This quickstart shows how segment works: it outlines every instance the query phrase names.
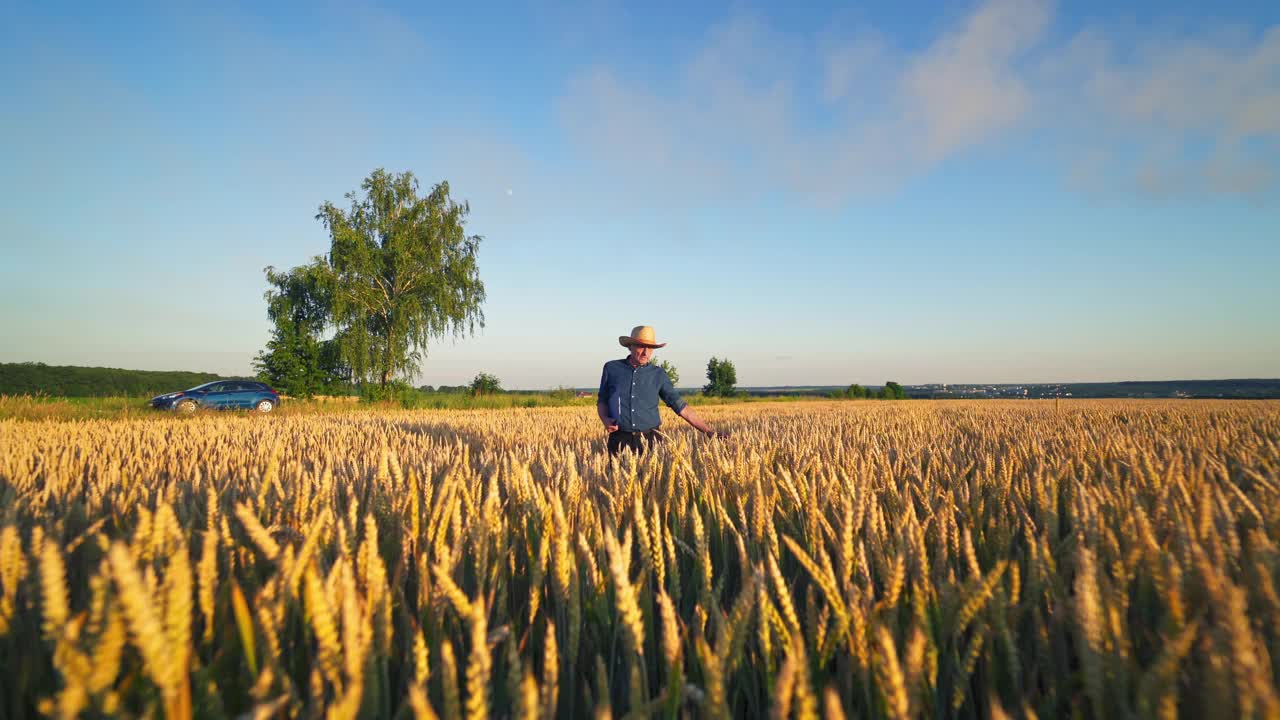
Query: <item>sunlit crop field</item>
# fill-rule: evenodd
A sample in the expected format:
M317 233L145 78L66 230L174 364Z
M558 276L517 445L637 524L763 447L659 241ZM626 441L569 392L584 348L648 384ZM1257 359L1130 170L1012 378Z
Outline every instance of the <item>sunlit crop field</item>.
M1280 635L1280 403L1192 401L871 402L702 406L698 412L733 437L707 441L667 414L669 442L640 459L609 460L593 408L359 413L0 423L0 718L51 715L333 717L1048 717L1278 717Z

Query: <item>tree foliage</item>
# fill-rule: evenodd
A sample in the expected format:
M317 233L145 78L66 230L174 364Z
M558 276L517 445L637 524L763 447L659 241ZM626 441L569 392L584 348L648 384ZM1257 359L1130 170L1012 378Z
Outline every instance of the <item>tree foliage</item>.
M673 387L677 387L679 382L680 376L675 366L668 361L663 360L655 363L657 367L661 368L667 375Z
M479 372L472 381L470 387L471 392L475 395L479 395L494 394L502 391L500 380L494 375L483 372Z
M906 389L892 380L888 380L883 387L875 390L864 387L857 383L852 384L848 387L831 393L831 397L841 400L860 400L865 397L874 398L874 400L906 400Z
M268 304L268 315L274 326L265 350L259 353L254 362L259 379L292 396L305 397L332 391L347 379L336 340L321 339L333 305L326 269L319 262L281 272L270 266L265 270L268 282L273 286L264 294Z
M856 383L851 385L843 391L837 394L842 397L852 399L860 399L868 397L868 389Z
M482 237L464 232L470 205L451 200L448 182L437 183L425 196L420 196L418 181L410 171L394 175L379 168L362 182L363 195L347 193L350 207L346 212L327 201L317 215L331 235L329 256L316 261L317 272L323 272L331 297L331 317L342 358L357 379L385 385L395 377L415 374L431 339L473 333L477 325L483 327L484 286L478 275L477 251Z
M707 375L708 383L703 388L703 395L728 397L736 394L736 370L731 360L712 357L708 363L707 368Z
M907 399L906 390L898 383L893 381L888 381L881 389L873 391L859 384L852 384L845 389L832 392L831 397L839 399L862 399L866 398L879 399Z

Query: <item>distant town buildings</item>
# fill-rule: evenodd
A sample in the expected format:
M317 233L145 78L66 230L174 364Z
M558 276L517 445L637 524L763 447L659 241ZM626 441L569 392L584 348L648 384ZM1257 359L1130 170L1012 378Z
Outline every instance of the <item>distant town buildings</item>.
M1258 398L1280 396L1280 380L1225 380L1221 381L1132 381L1109 383L986 384L965 384L945 383L904 386L909 397L940 399L954 398L991 399L1042 399L1078 397L1087 398L1175 398L1186 399L1212 397Z

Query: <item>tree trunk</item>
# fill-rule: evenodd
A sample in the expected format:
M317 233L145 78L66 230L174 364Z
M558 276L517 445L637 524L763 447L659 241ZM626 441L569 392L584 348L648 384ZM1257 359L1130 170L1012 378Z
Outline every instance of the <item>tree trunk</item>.
M381 372L381 387L385 390L392 371L392 330L390 318L384 313L384 320L386 324L386 328L384 336L384 354Z

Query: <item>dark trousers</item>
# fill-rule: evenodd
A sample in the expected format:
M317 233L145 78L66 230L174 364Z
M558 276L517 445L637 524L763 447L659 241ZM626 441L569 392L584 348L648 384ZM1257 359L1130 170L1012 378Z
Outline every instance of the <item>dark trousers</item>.
M616 431L609 434L607 444L610 455L616 455L624 448L633 450L636 454L641 454L655 443L666 439L655 429L637 432Z

